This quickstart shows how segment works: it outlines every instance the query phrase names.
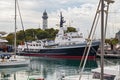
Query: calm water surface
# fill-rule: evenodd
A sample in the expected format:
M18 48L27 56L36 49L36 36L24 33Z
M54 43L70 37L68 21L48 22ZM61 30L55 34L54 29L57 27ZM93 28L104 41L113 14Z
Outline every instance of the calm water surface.
M6 68L0 68L0 80L34 80L34 78L43 78L43 76L45 80L58 80L59 76L62 74L68 75L77 74L77 73L79 69L80 60L72 60L60 59L44 58L30 57L31 61L29 66L27 67L22 67ZM101 60L97 59L95 60L91 60L87 61L86 68L85 66L85 71L88 72L92 69L99 67L100 61ZM109 60L105 61L105 66L114 65L118 63L120 61L116 59L117 60Z

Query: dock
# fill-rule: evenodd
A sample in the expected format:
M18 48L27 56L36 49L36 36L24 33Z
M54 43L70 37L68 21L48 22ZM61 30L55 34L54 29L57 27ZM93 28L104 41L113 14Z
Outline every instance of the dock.
M110 51L105 51L104 58L115 59L120 59L120 50L114 51L108 50ZM101 54L99 53L97 53L97 58L100 58Z

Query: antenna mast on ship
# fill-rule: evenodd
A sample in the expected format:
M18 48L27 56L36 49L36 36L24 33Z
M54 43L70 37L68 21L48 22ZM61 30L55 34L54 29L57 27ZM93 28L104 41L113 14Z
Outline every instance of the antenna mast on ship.
M63 23L65 23L64 17L62 16L62 12L60 12L60 27L63 27Z

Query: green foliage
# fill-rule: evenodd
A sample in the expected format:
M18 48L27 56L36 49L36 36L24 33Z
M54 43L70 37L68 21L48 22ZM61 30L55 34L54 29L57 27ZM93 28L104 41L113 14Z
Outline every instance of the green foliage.
M46 38L50 39L54 39L56 35L58 32L58 30L54 30L53 28L49 29L44 30L48 33L48 37Z
M76 32L76 29L72 27L67 27L67 31L65 32Z
M111 40L109 39L105 39L105 43L111 44Z
M112 39L112 44L115 45L119 43L119 40L117 38L113 38L115 39Z
M17 32L17 44L21 43L21 41L25 41L26 38L26 41L32 41L38 39L45 39L54 40L56 35L58 32L57 28L56 30L52 28L49 29L42 30L40 29L30 29L24 30L26 31L21 30ZM11 33L5 38L9 41L9 44L14 44L14 35L15 34ZM76 29L71 27L68 27L68 30L65 32L76 32Z
M111 45L115 45L120 42L118 40L117 38L110 38L112 39L107 39L106 38L105 43L107 43Z
M48 32L44 31L41 31L37 33L37 38L40 39L44 39L49 37L49 36Z
M15 34L11 33L6 37L6 40L8 40L8 44L14 44L14 35Z
M116 38L110 38L112 39L107 39L106 38L105 43L108 43L111 47L112 51L113 50L115 45L119 43L119 40Z
M21 29L21 31L17 32L17 39L19 40L23 40L24 36L24 33Z

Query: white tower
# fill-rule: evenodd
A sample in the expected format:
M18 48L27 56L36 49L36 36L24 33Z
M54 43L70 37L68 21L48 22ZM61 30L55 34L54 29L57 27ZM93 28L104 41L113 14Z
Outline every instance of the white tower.
M46 10L45 10L42 17L43 21L43 30L47 29L48 28L48 24L47 26L48 22L47 20L48 18L47 14Z

